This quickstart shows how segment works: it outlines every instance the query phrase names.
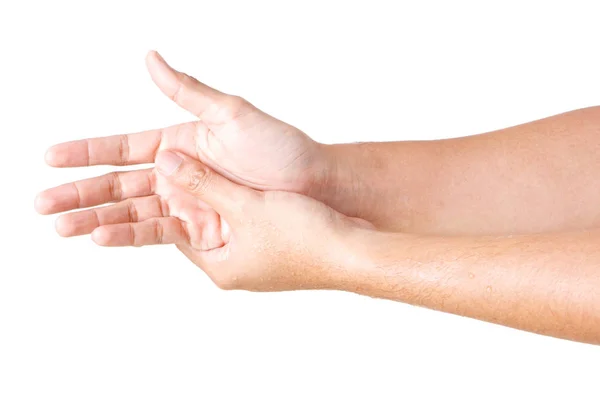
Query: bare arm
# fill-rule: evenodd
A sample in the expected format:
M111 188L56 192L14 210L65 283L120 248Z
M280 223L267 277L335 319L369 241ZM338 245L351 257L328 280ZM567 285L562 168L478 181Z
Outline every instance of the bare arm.
M448 140L382 143L345 144L325 146L332 165L326 189L316 196L341 212L366 219L383 228L430 234L482 234L529 233L600 227L600 112L600 106L565 113L540 120L484 134Z
M138 246L158 244L175 244L192 261L201 268L222 288L267 291L310 289L336 289L396 300L554 336L600 344L600 230L512 236L427 236L379 231L365 227L364 221L347 217L311 198L287 192L253 190L224 178L193 158L182 154L166 151L157 154L157 169L153 170L155 195L135 198L106 207L78 212L58 221L59 231L68 233L71 228L90 231L95 242L105 246Z
M548 335L596 344L600 344L600 230L584 232L497 237L418 237L406 234L365 231L352 239L354 248L363 249L352 273L352 282L345 285L353 291L370 296L391 299Z
M266 114L239 97L227 95L169 67L157 53L151 52L146 60L153 80L164 93L200 119L188 123L127 135L119 135L74 141L53 146L45 156L49 164L58 167L72 167L98 165L134 165L154 162L158 150L171 149L195 157L233 181L260 190L280 190L310 195L349 216L362 218L383 229L432 234L482 234L529 233L600 227L600 157L600 107L583 109L490 133L449 140L329 145L318 144L299 130ZM39 212L49 214L155 194L156 188L150 170L133 173L117 173L63 185L43 192L35 202ZM90 233L93 225L82 225L69 216L58 222L59 231L66 236ZM107 221L119 217L114 209L104 210ZM146 211L156 216L157 207Z
M144 235L143 223L111 225L98 228L92 236L102 245L119 245L167 243L171 240L195 263L223 288L262 291L310 289L335 289L395 300L553 336L600 345L600 230L511 236L435 236L385 232L367 228L358 220L349 218L308 197L286 192L259 192L236 184L211 171L195 159L166 152L157 157L159 177L185 191L192 197L212 206L219 214L220 221L205 227L206 217L178 223L187 225L187 229L169 229L165 222L163 229L149 229ZM211 241L219 247L203 241L211 231L216 240ZM139 227L139 235L129 233Z

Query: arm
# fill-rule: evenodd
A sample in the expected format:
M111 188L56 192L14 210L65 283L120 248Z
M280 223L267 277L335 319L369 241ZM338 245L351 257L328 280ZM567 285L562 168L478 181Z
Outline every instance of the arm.
M381 232L364 228L360 221L347 217L308 197L286 192L259 192L236 184L213 172L192 158L165 152L156 157L160 178L185 191L196 200L209 205L219 213L219 220L209 224L205 216L187 221L171 220L179 228L169 227L166 219L145 226L144 222L102 226L93 231L92 237L97 243L105 245L134 245L175 243L188 258L201 268L222 288L267 291L310 289L335 289L405 302L553 336L592 343L600 343L600 231L505 237L425 237L409 234ZM216 240L210 245L202 239L210 232Z
M435 234L477 234L526 233L600 226L600 185L589 184L600 181L600 108L583 109L491 133L450 140L330 145L316 143L298 129L272 117L240 98L220 92L168 66L156 52L150 52L146 61L153 80L163 93L200 119L188 123L132 134L80 140L53 146L46 155L47 163L57 167L73 167L97 165L131 165L153 163L159 150L175 150L200 160L213 169L234 182L259 190L279 190L310 195L349 216L362 218L383 229ZM36 199L36 208L44 215L156 194L153 175L148 170L127 173L120 172L64 185L44 192ZM73 217L67 217L58 224L60 233L67 236L90 233L91 225L73 224ZM103 210L107 220L119 218L114 209Z
M548 335L591 343L600 344L600 231L520 236L492 237L421 237L403 234L383 233L367 230L353 238L351 248L358 249L361 254L354 263L352 285L345 284L346 289L370 296L391 299Z
M314 196L341 212L369 220L379 227L408 232L436 234L483 234L526 233L600 227L600 171L600 107L591 107L562 114L490 133L446 140L382 143L345 144L325 146L331 165L325 190Z

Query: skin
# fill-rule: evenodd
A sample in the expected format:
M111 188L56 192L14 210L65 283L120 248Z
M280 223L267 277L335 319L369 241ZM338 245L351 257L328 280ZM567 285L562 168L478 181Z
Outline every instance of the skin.
M362 242L359 267L354 277L356 285L350 290L374 297L385 298L474 318L546 335L600 345L600 296L597 289L600 284L600 253L599 249L600 229L559 233L506 236L419 236L395 233L362 232L358 235Z
M45 156L51 166L132 165L156 162L156 168L110 174L45 190L36 199L36 208L42 215L95 207L63 214L57 219L56 230L63 236L90 234L96 243L106 246L174 244L221 288L260 291L308 289L335 289L397 300L554 336L593 343L600 343L600 298L595 293L600 281L597 246L600 224L600 189L588 183L598 180L600 108L578 110L494 132L450 140L328 145L318 144L301 131L262 112L243 99L217 91L168 66L156 52L149 53L146 61L152 78L162 92L201 120L140 133L74 141L53 146Z
M600 185L589 184L600 180L600 106L572 111L497 131L447 140L383 143L345 144L330 146L329 153L334 153L333 169L335 190L326 191L321 200L343 213L367 219L380 228L423 234L456 235L525 234L600 228ZM345 202L347 198L359 200Z

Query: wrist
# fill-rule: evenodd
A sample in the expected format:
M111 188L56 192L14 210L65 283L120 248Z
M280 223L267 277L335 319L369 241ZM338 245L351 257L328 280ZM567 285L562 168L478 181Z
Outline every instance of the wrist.
M358 229L352 234L347 236L343 248L346 255L345 260L344 276L337 278L338 289L372 297L389 299L409 303L418 303L419 292L415 288L422 287L428 276L434 277L440 272L434 267L432 272L428 254L438 241L424 236L404 233L380 231L373 229Z
M354 217L360 217L360 211L358 207L362 191L362 183L358 176L356 166L357 162L356 155L352 155L349 150L354 145L344 144L324 144L318 143L315 160L313 168L313 179L311 187L305 194L324 203L347 216Z
M392 270L396 274L405 264L402 258L405 246L410 246L412 234L395 233L380 231L373 228L356 227L341 233L335 243L335 250L329 253L335 257L330 260L331 272L326 278L334 289L377 297L387 297L381 296L382 282Z

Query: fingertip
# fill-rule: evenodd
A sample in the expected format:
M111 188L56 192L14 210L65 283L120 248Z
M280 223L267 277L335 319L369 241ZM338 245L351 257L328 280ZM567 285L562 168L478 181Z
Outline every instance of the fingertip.
M58 168L78 166L83 162L80 158L85 157L80 153L74 152L80 148L81 148L81 144L76 142L69 142L67 143L58 144L49 148L44 155L44 159L47 165ZM73 145L78 145L74 149Z
M54 207L55 207L56 203L51 197L46 196L44 192L37 195L34 201L34 207L36 211L40 214L45 215L51 214Z
M155 50L149 50L146 56L146 63L149 63L162 59L162 58L159 53Z
M68 237L73 236L73 232L72 228L68 223L68 221L65 216L60 216L56 219L55 224L55 229L58 234L62 237Z
M59 163L58 156L56 146L51 146L46 152L44 156L44 159L47 164L51 166L58 166L58 161Z
M178 89L179 85L178 75L180 73L174 69L163 59L161 55L154 51L148 53L146 61L146 65L151 78L161 91L167 96L171 98Z
M52 163L54 156L52 150L52 148L49 148L45 153L44 158L45 161L48 165L52 165Z
M43 212L42 201L40 198L41 194L37 194L34 200L34 210L40 214L44 214Z
M95 228L91 235L91 239L97 244L101 246L107 246L109 243L110 238L110 234L106 229L102 227Z
M150 50L146 56L146 63L147 67L152 75L163 72L175 72L173 68L167 63L160 53L155 50Z

